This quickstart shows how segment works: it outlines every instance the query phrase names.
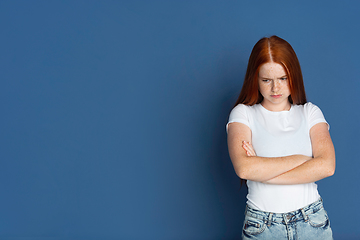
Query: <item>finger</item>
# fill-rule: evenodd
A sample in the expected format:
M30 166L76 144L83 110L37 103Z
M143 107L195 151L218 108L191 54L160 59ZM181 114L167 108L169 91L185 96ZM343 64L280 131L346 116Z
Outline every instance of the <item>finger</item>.
M242 146L243 148L243 149L247 151L252 149L245 143L244 142Z
M247 155L248 156L252 156L250 152L249 151L251 150L247 149L248 148L244 145L243 144L243 149L244 149Z
M256 155L255 151L250 142L244 142L243 146L246 151L248 151L251 156L256 156Z
M251 149L247 149L245 146L244 149L247 155L250 156L256 156L252 150Z
M256 156L256 155L255 151L251 148L249 151L252 155L252 156Z

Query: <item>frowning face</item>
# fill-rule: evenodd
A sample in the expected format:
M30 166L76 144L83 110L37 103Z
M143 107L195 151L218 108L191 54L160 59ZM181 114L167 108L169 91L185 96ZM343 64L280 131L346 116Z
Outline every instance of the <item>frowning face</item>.
M262 102L261 101L262 106L271 111L281 111L290 110L291 104L288 99L290 93L289 82L288 77L283 66L277 63L269 62L262 65L259 70L259 74L258 78L259 84L259 90L261 94L264 98Z

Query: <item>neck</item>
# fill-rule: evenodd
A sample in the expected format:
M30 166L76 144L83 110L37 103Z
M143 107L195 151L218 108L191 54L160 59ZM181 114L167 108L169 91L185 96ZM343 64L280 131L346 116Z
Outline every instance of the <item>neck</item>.
M291 104L292 103L288 102L285 104L273 105L269 105L265 103L263 102L265 101L261 102L261 105L266 109L270 111L276 112L285 111L289 111L291 108Z

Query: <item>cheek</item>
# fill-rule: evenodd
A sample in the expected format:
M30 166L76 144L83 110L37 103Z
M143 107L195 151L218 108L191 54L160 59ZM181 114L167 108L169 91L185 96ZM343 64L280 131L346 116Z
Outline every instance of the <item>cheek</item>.
M288 83L286 86L286 87L289 93L290 93L290 87Z
M283 89L289 91L290 93L290 90L289 83L284 83L282 86Z
M259 87L259 91L263 96L265 91L266 91L264 86L261 86L261 84Z
M290 93L290 89L289 85L288 85L283 88L287 90L285 90L290 96L291 91Z
M259 90L262 91L268 91L266 90L270 89L269 85L261 84L259 86Z

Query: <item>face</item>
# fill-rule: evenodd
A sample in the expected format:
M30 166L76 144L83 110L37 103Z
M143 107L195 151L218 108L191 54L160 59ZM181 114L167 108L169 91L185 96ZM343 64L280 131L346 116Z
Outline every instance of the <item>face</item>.
M261 94L264 98L262 102L261 101L262 106L271 111L279 111L290 110L291 104L288 99L290 92L288 77L282 65L273 62L269 62L262 65L259 70L259 74L258 78L259 84L259 90Z

